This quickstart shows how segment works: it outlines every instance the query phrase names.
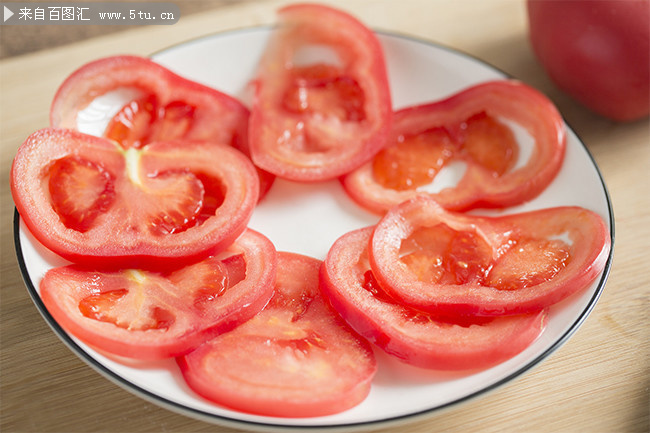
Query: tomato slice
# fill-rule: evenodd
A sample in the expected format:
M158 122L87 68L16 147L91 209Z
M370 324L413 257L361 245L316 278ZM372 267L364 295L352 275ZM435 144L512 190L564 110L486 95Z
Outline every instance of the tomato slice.
M554 105L543 95L529 86L510 80L500 80L476 85L443 100L405 108L395 113L388 145L369 162L343 178L342 182L348 194L362 206L381 215L391 207L417 195L426 194L433 196L447 210L465 211L475 208L499 208L512 206L530 200L542 192L556 176L564 159L565 147L565 132L563 120ZM434 192L426 189L444 167L459 161L466 165L466 169L457 185ZM519 164L520 146L508 122L517 125L529 134L534 142L532 153L525 162Z
M276 253L270 241L258 233L248 230L228 250L197 263L166 273L132 269L103 270L75 265L55 268L48 271L40 284L41 299L52 316L64 329L94 348L110 354L136 359L151 360L180 356L192 350L208 338L244 322L262 309L272 295L276 266Z
M204 140L237 146L239 142L246 142L249 110L236 99L213 88L188 80L147 58L135 56L112 56L93 61L74 71L60 86L52 103L50 114L50 126L57 128L77 129L77 116L95 99L112 91L130 89L138 96L132 101L127 103L109 123L105 135L120 142L126 147L140 147L152 141L163 140Z
M517 315L489 318L430 313L408 307L386 293L378 283L369 261L368 244L375 227L367 227L344 234L331 246L321 271L321 286L324 294L343 317L355 330L389 354L409 364L428 369L459 370L486 368L511 358L526 348L541 334L546 322L546 311L540 311L525 315Z
M194 351L177 360L188 385L203 397L222 405L241 411L269 416L294 417L308 417L332 414L354 407L367 396L376 368L376 362L368 342L358 337L325 301L319 291L318 272L321 262L310 257L280 252L278 256L278 270L275 292L268 305L252 319L231 331L207 342Z
M256 88L249 129L252 159L256 164L274 174L294 181L317 181L335 178L352 170L368 160L384 145L391 121L392 110L383 50L376 36L360 22L344 12L321 5L302 4L285 7L279 11L279 23L263 56L256 82Z
M527 313L545 308L587 287L604 268L611 244L607 228L602 218L593 212L579 207L558 207L516 214L492 217L452 213L444 210L430 197L420 196L405 202L387 212L377 225L371 240L370 259L372 268L381 287L401 302L424 311L431 311L488 316Z
M203 142L155 142L138 149L124 149L112 141L68 130L44 129L31 135L18 151L12 167L11 178L12 193L18 210L31 232L43 245L67 259L81 263L98 263L139 267L166 266L170 263L189 262L226 248L245 230L258 198L258 179L251 161L234 148Z
M135 56L112 56L93 61L76 70L60 86L53 101L50 112L50 127L77 130L78 116L97 98L115 91L131 90L136 96L125 104L112 119L106 119L108 123L103 135L118 142L125 148L134 147L139 148L148 143L157 141L188 140L210 141L215 143L231 145L250 157L248 141L248 130L249 110L238 100L215 89L184 78L147 58ZM275 176L263 170L257 170L260 181L260 200L272 186Z

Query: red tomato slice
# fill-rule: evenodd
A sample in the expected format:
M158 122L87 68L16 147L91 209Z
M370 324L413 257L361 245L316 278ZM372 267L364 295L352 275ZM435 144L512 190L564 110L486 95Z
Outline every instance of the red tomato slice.
M301 4L286 7L279 12L279 23L263 56L258 74L249 130L251 151L254 162L261 167L279 176L296 181L317 181L335 178L354 169L371 158L384 144L390 125L392 110L383 50L375 35L359 21L343 12L325 6Z
M480 207L507 207L530 200L542 192L555 177L561 166L565 150L565 132L563 120L551 101L537 91L521 83L510 81L493 81L473 86L444 100L403 109L395 113L392 131L387 147L377 154L373 160L343 178L342 182L350 197L364 207L381 215L393 206L421 194L429 194L448 210L464 211ZM428 193L422 188L431 182L439 171L451 161L464 161L467 168L458 184L435 193ZM519 148L511 130L502 120L509 121L525 129L534 140L534 150L524 165L517 166Z
M125 148L134 147L138 148L155 141L190 140L209 141L233 146L250 157L248 142L248 128L249 110L238 100L215 89L181 77L149 59L136 56L113 56L90 62L74 72L63 82L54 98L50 112L50 125L56 128L77 129L77 116L94 100L98 97L117 90L135 90L137 97L126 104L109 122L103 135L118 142ZM263 170L258 170L260 181L260 199L271 188L275 176Z
M98 270L77 265L55 268L47 272L40 285L41 298L51 315L65 330L96 349L112 354L136 359L151 360L179 356L188 352L202 343L208 337L229 329L247 320L262 309L272 295L276 266L275 250L269 240L258 233L248 230L225 252L167 274L134 269Z
M258 199L258 179L253 165L244 155L230 147L203 142L155 142L138 149L123 149L114 142L68 130L44 129L30 136L17 152L11 171L11 189L18 211L32 233L43 245L67 259L83 263L97 263L141 267L162 266L192 261L227 247L244 231Z
M110 123L104 135L121 142L126 147L134 146L139 147L153 141L161 140L168 141L180 139L189 140L204 140L241 147L247 140L248 109L236 99L217 90L186 79L147 58L135 56L115 56L103 58L89 63L74 71L60 86L53 101L50 112L50 125L56 128L77 129L77 116L96 98L115 90L126 89L135 90L139 97L125 106Z
M372 237L370 255L371 266L382 288L399 301L422 310L487 316L526 313L543 309L587 287L604 268L611 244L607 228L601 217L589 210L577 207L559 207L496 217L488 217L451 213L444 210L430 197L420 196L403 203L386 213L377 225Z
M278 270L275 292L268 305L254 318L231 331L207 342L178 361L186 381L197 393L214 402L237 410L269 416L294 417L310 417L337 413L355 406L367 396L376 368L374 356L367 341L359 338L324 300L319 292L318 273L321 262L308 257L290 253L279 253Z
M369 227L349 232L341 237L332 245L321 271L321 286L324 294L343 317L355 330L388 353L409 364L428 369L457 370L486 368L510 358L519 353L534 341L542 331L546 322L546 313L542 311L527 315L518 315L490 318L449 316L443 317L413 309L390 297L377 283L368 258L368 246L374 227Z

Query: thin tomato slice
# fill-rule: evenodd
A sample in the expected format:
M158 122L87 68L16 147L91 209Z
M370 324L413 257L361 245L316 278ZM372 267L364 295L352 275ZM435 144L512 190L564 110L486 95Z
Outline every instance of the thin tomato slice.
M74 71L60 86L52 103L50 114L50 126L57 128L77 129L79 113L98 97L115 91L128 89L138 95L118 112L108 126L106 132L110 138L118 140L126 147L134 146L139 147L152 141L189 140L205 140L237 147L247 140L248 109L236 99L215 89L184 78L147 58L135 56L112 56L93 61Z
M231 331L207 342L178 361L187 383L200 395L219 404L241 411L270 416L293 417L307 417L333 414L350 408L361 402L367 396L376 368L375 359L368 343L356 335L329 306L319 292L318 273L321 262L315 259L291 253L280 253L275 292L268 305L255 317Z
M564 159L565 145L565 130L563 120L554 105L542 94L526 85L514 81L504 80L483 83L466 89L443 100L401 109L393 115L393 125L387 146L376 155L373 160L343 178L342 182L350 197L367 209L382 214L392 207L417 195L429 194L448 210L464 211L476 208L500 208L512 206L532 199L542 192L556 176ZM434 187L437 174L453 162L463 163L466 168L458 184L440 189ZM518 140L526 138L522 135L527 133L533 142L531 155L525 161ZM510 127L515 124L523 131L517 136Z
M136 359L151 360L180 356L200 345L208 338L232 328L252 317L262 309L272 295L276 266L276 253L270 241L260 234L249 230L242 235L228 250L197 263L165 273L134 269L103 270L75 265L50 269L40 284L40 295L48 311L64 329L87 344L105 353Z
M530 314L488 318L461 316L454 314L439 315L414 309L404 305L384 291L377 281L369 263L368 246L374 227L368 227L344 234L332 245L321 271L321 286L324 294L343 317L355 330L389 354L409 364L428 369L461 370L487 368L515 356L531 344L541 334L546 322L546 313L541 311Z
M138 148L155 141L193 140L206 141L234 147L250 157L248 141L248 130L249 110L237 99L215 89L184 78L147 58L135 56L112 56L93 61L74 71L59 87L50 110L50 127L78 130L78 117L97 97L120 91L130 91L135 95L107 123L103 136L119 142L124 148ZM260 183L260 200L273 185L274 175L258 168Z
M45 246L65 258L82 263L96 263L142 267L159 267L193 261L226 248L244 231L258 199L258 180L255 169L249 159L233 148L204 142L155 142L138 149L124 149L112 141L68 130L44 129L30 136L19 150L12 165L11 180L12 192L18 211L32 233Z
M384 144L390 125L392 110L383 50L376 36L356 19L341 11L321 5L302 4L285 7L279 11L279 22L264 53L255 83L255 96L251 114L249 133L253 161L262 168L281 177L297 181L317 181L335 178L352 170L370 159Z
M611 244L607 227L600 216L589 210L577 207L559 207L495 217L480 216L447 212L430 197L420 196L403 203L387 212L377 225L371 240L370 259L372 268L381 287L402 303L426 311L489 316L526 313L546 308L587 287L604 268Z

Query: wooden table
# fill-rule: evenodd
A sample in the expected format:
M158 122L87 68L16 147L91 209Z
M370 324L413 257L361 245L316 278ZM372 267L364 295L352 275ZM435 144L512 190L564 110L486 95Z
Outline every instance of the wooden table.
M371 27L429 39L472 54L548 94L597 160L611 195L616 219L615 259L607 286L592 314L575 335L538 367L493 392L443 412L408 424L403 431L555 431L626 432L650 430L649 416L650 354L650 328L647 316L650 287L650 193L650 135L648 119L622 125L594 116L557 90L541 70L528 44L524 1L512 0L406 0L328 1L356 15ZM236 431L229 428L214 426L168 411L132 395L95 372L68 350L48 327L29 298L19 271L12 241L13 205L8 186L9 166L17 148L30 133L48 124L48 106L57 87L69 72L89 60L122 52L145 55L182 41L225 30L272 22L280 1L255 1L228 5L182 18L176 25L143 27L82 41L38 53L9 58L0 62L0 131L2 158L2 289L0 299L2 431L133 431Z

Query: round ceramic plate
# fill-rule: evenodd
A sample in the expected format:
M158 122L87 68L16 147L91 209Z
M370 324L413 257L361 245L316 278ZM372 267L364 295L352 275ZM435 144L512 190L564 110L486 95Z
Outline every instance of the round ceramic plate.
M551 309L548 325L539 339L518 356L485 371L453 373L424 370L407 366L376 350L379 367L368 398L352 410L330 416L304 419L262 417L234 411L212 404L194 394L184 383L174 361L122 364L102 356L61 329L47 312L39 296L39 283L46 269L66 263L36 243L16 214L15 225L16 249L26 284L36 305L57 334L79 356L93 367L128 390L165 407L205 420L248 429L325 428L376 427L380 424L397 422L419 416L429 416L442 409L480 395L522 374L540 362L567 340L585 320L602 292L611 263L611 255L604 271L590 287ZM377 222L378 217L362 210L347 197L337 181L314 184L298 184L278 179L269 193L254 212L249 226L267 235L279 250L296 252L323 259L332 243L345 232ZM476 83L506 78L502 72L462 53L427 42L393 34L379 33L379 38L385 50L395 108L440 99ZM173 47L152 56L156 61L184 76L248 101L249 84L270 33L270 27L241 30L210 36ZM580 139L569 129L566 158L562 170L552 184L536 199L521 206L509 209L508 213L562 205L578 205L598 212L609 226L613 241L613 216L607 191L597 167ZM459 175L456 167L442 177L450 182ZM96 126L80 124L80 128L92 131ZM104 101L96 110L112 105ZM515 130L525 144L526 137Z

